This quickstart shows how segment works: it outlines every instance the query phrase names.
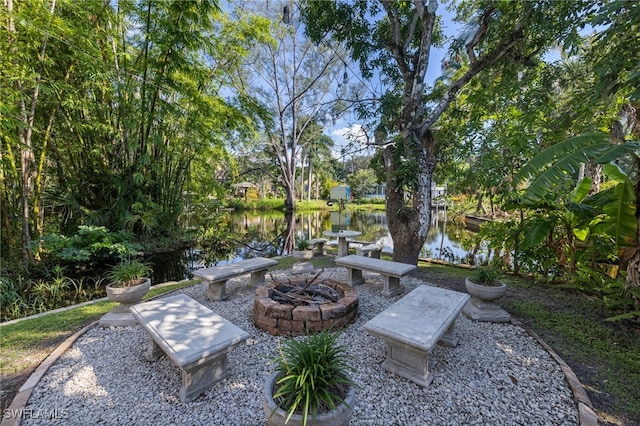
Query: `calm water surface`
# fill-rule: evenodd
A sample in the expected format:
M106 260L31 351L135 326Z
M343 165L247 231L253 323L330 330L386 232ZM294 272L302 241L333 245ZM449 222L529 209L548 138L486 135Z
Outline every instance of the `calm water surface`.
M225 225L234 242L235 247L224 251L217 247L200 247L187 250L153 255L149 259L154 268L153 282L157 283L191 277L193 270L204 267L218 265L257 256L272 257L287 253L284 247L288 225L283 213L277 212L262 213L246 212L231 212L225 220ZM318 211L316 212L295 214L291 225L295 235L304 234L311 238L322 237L322 231L353 230L363 232L358 240L373 242L383 240L385 249L393 250L393 243L387 227L386 216L383 211L369 212L337 212ZM421 251L421 257L440 259L459 264L474 248L474 233L465 229L462 224L448 221L444 211L434 212L432 224L425 243Z

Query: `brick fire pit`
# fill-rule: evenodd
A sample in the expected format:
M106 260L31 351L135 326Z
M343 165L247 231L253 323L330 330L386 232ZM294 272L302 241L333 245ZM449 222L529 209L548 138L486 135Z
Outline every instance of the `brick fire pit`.
M304 335L306 330L319 331L331 329L335 331L344 328L355 320L358 312L358 294L352 287L345 283L327 279L320 283L337 291L342 297L335 302L319 303L313 303L297 306L273 300L274 289L278 288L279 284L274 282L268 283L256 289L256 297L253 308L254 316L254 321L257 327L273 335L292 336ZM305 279L292 279L290 284L305 285Z

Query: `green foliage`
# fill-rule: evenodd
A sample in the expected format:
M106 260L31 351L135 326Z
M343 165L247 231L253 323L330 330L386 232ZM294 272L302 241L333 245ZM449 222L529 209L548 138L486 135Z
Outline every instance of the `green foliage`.
M600 192L590 198L585 202L602 212L604 216L593 225L593 232L603 235L611 236L615 242L619 251L621 247L635 247L637 243L636 196L634 185L630 178L617 166L613 164L607 164L604 168L604 173L611 179L616 182L616 185Z
M339 334L328 331L323 331L318 334L306 336L300 339L294 338L287 339L279 347L279 354L273 361L275 365L275 371L280 373L275 386L273 398L278 406L288 412L288 420L295 413L302 413L304 426L324 409L333 409L340 404L347 404L344 400L349 387L356 386L347 373L353 369L348 364L348 355L345 347L336 343Z
M112 232L102 226L83 226L79 227L75 235L68 237L56 234L49 234L42 237L40 241L42 260L47 264L67 263L79 269L86 268L87 264L92 265L107 263L115 258L133 255L141 249L141 245L130 242L131 235L125 232Z
M295 243L294 245L296 250L305 251L309 249L309 238L304 234L300 234L295 237Z
M22 289L13 281L7 277L0 277L0 312L1 314L0 321L4 321L20 317L25 305L20 294Z
M591 161L602 164L638 149L640 146L639 142L629 142L619 145L615 145L609 142L609 135L605 133L587 133L553 145L541 152L524 165L516 177L516 184L530 178L531 180L522 199L523 204L531 205L545 201L549 202L548 197L550 192L560 187L566 181L574 178L582 163Z
M478 284L482 284L490 286L494 285L498 285L502 274L497 268L489 266L482 266L474 269L470 276L471 281Z
M350 187L353 198L360 199L373 190L377 183L377 179L373 170L367 168L357 170L356 172L348 175L346 182Z
M106 272L105 276L110 281L112 286L117 287L126 287L138 284L142 278L147 277L152 271L152 270L149 264L130 258L121 261L117 264L113 266Z
M0 278L0 320L5 321L24 317L30 315L44 312L77 303L84 302L93 298L103 296L105 291L98 291L102 284L102 279L94 280L92 286L87 285L92 281L90 277L72 278L64 275L64 269L56 265L50 273L34 281L24 281L19 275L14 278L6 277Z

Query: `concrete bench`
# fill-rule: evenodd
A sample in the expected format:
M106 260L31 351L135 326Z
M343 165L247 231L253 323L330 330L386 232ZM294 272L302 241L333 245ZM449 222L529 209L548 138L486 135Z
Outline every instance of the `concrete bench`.
M386 341L387 345L386 359L382 365L384 369L414 382L423 387L429 386L433 378L429 370L429 356L432 349L438 341L449 346L456 346L458 342L454 328L456 320L470 296L467 294L425 285L421 285L403 297L387 309L374 317L364 325L365 330L370 334Z
M326 250L324 246L328 241L328 239L324 238L317 238L313 239L309 239L309 247L312 247L314 251L314 254L319 255L326 255Z
M229 373L227 366L227 353L246 341L249 334L191 298L183 294L138 304L130 307L130 311L149 336L149 344L145 357L150 361L156 361L164 352L182 371L182 385L179 391L181 402L190 402L215 383L225 378Z
M401 293L400 278L417 269L417 266L413 265L390 261L355 255L350 255L335 259L335 264L347 268L347 280L352 286L364 283L364 279L361 271L366 270L378 273L383 276L383 288L382 295L386 297L391 297Z
M365 256L379 259L383 248L384 248L384 240L380 240L375 243L365 243L356 247L355 245L356 255Z
M246 274L251 273L251 285L258 285L264 283L265 272L271 267L277 264L277 261L260 257L254 258L224 265L201 269L194 271L194 275L205 280L208 284L207 298L214 301L221 301L227 299L226 290L226 283L229 279Z

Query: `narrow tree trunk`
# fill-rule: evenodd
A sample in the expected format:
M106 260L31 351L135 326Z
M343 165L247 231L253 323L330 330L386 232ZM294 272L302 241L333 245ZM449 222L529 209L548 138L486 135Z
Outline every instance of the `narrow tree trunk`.
M307 199L310 203L311 198L312 186L312 176L313 178L312 171L312 165L311 161L309 161L308 172L308 177L307 181L308 181L307 195Z

